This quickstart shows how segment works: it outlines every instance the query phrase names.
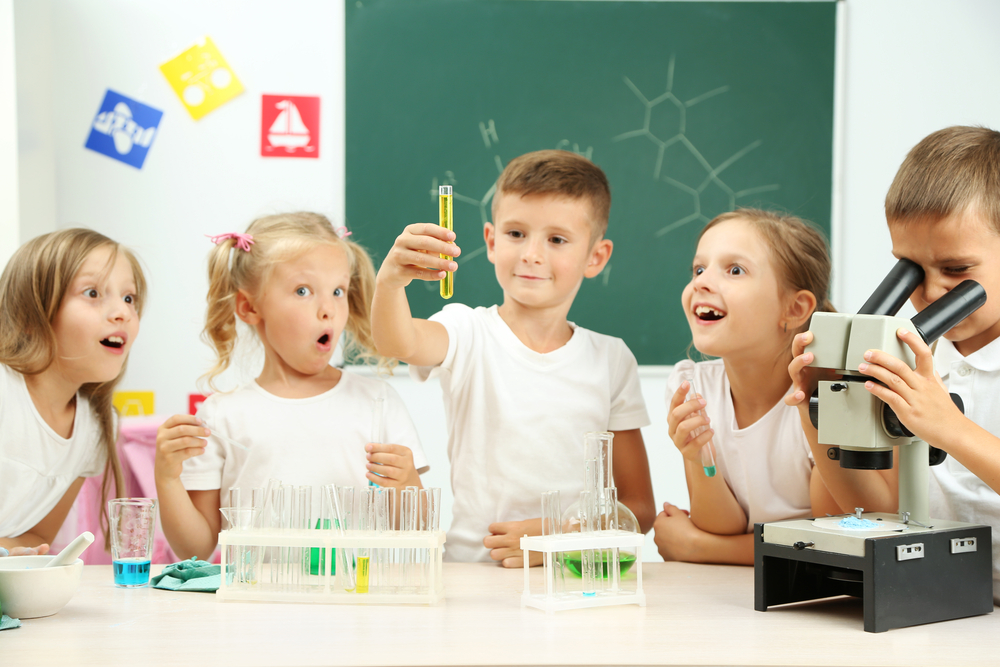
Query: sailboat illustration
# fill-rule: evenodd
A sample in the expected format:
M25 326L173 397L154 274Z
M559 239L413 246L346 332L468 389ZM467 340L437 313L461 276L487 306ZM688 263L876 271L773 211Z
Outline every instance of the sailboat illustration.
M275 107L281 110L279 114L269 129L267 137L269 142L272 146L285 148L288 153L305 146L310 142L310 131L303 122L299 110L291 100L280 100Z

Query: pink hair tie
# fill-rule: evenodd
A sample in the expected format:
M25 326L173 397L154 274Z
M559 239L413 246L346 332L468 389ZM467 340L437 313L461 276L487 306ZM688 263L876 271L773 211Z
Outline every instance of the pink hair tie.
M241 233L225 233L218 235L206 235L213 243L218 244L229 239L235 239L235 247L248 252L251 250L250 246L255 243L251 234Z
M343 239L348 237L352 235L352 232L348 231L345 226L335 227L335 232L339 238Z

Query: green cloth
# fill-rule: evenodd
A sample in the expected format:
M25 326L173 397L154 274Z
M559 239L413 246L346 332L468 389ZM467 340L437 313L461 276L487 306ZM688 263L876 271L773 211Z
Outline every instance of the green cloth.
M4 630L16 628L21 626L21 621L17 619L14 619L4 614L5 615L0 616L0 630Z
M221 586L221 567L192 557L191 559L165 566L161 573L152 577L151 582L154 588L177 591L214 592Z

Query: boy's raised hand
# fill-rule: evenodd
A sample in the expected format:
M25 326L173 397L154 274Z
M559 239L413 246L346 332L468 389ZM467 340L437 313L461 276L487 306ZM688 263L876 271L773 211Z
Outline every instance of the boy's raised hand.
M691 384L686 381L681 384L672 397L668 417L668 431L671 438L677 448L685 458L701 466L701 449L712 439L714 432L709 426L710 421L706 414L698 414L704 409L706 402L700 395L689 401L685 400ZM705 431L692 438L692 432L700 427L707 427Z
M859 365L859 371L879 381L869 381L864 384L868 391L888 405L907 428L923 440L937 447L947 450L947 443L950 435L958 431L959 424L966 420L952 400L947 389L934 369L933 354L918 334L899 328L897 335L914 353L916 360L916 369L911 369L907 363L885 352L878 350L869 350L864 354L865 361Z
M401 490L409 486L422 487L420 477L413 462L412 451L407 447L400 445L372 443L368 443L365 448L368 462L366 476L369 480L382 487L393 487Z
M483 543L490 551L491 558L506 568L523 568L523 553L520 547L520 538L526 535L533 536L542 534L542 523L540 518L520 521L497 522L489 525L490 535L483 539ZM531 552L529 566L534 567L542 564L542 554L538 552Z
M205 439L211 434L198 417L179 414L168 418L157 430L156 448L154 468L154 476L162 480L170 480L179 478L182 471L184 460L203 454L207 443Z
M379 269L377 279L380 284L389 288L401 288L407 286L414 279L434 281L443 279L448 271L455 272L458 267L457 262L439 257L442 254L457 258L462 251L454 242L456 236L454 232L438 225L426 223L418 223L407 226L397 238Z

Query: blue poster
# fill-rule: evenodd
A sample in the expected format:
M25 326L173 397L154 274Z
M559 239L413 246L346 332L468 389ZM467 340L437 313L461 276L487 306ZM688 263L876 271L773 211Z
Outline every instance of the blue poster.
M94 120L90 134L85 145L87 148L140 169L143 164L157 131L163 112L122 95L109 89Z

